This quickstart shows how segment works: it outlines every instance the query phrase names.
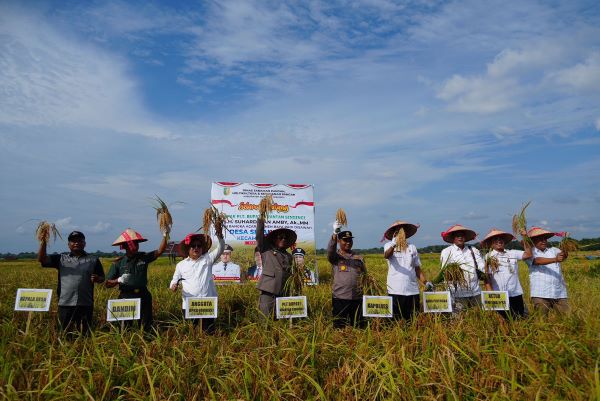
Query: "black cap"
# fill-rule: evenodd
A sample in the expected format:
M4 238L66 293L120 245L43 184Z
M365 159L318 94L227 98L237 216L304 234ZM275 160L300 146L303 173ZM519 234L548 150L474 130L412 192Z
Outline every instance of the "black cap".
M82 232L78 231L72 231L68 236L68 240L70 241L76 238L81 238L85 240L85 236Z
M345 239L350 239L354 238L351 231L343 231L337 234L337 236L338 240Z
M233 249L229 244L225 244L224 251L222 252L228 252L226 251L232 252L233 250Z
M298 255L305 256L306 252L301 248L296 248L292 253L292 255Z

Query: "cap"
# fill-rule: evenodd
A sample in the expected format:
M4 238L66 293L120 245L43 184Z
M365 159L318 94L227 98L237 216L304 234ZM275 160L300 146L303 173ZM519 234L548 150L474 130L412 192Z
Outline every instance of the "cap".
M351 231L343 231L337 234L338 241L339 240L346 239L350 239L354 238Z
M228 244L225 244L225 246L223 252L231 252L235 249Z
M85 240L85 236L82 232L78 231L72 231L68 236L68 240L70 241L76 238L81 238Z
M292 253L292 255L297 256L295 255L305 256L306 252L301 248L296 248Z

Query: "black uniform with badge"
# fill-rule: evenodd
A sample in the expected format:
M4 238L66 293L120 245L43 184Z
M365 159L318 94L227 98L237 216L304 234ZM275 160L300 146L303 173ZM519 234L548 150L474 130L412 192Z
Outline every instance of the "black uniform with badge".
M352 253L347 253L337 250L337 239L352 238L352 233L349 231L343 231L338 234L331 237L328 246L328 260L332 266L333 281L332 292L332 303L334 327L339 328L348 325L356 325L360 327L364 325L365 321L362 316L362 290L360 286L360 278L365 269L364 262L362 256Z

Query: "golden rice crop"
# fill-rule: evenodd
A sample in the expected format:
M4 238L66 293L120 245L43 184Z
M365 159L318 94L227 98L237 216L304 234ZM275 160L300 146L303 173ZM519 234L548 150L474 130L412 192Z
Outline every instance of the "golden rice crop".
M494 256L492 255L488 255L485 260L485 272L489 274L494 274L498 272L499 270L499 263L498 259Z
M269 213L271 213L273 204L273 199L271 195L265 195L261 200L259 204L259 218L266 222L268 218Z
M291 267L290 275L286 281L284 285L284 293L288 296L298 296L302 294L302 289L304 284L305 272L305 268L297 264L295 260L294 260Z
M450 262L446 261L441 268L438 276L431 282L435 285L445 282L446 286L453 286L455 290L459 288L468 288L468 283L465 277L464 272L460 263L454 262Z
M202 231L207 235L210 235L210 229L212 225L214 227L215 233L218 237L222 237L226 229L227 231L227 224L229 220L229 216L223 212L219 212L218 209L211 204L204 212L203 217Z
M336 221L338 222L343 226L347 226L348 224L347 217L345 212L344 209L340 208L336 211Z
M385 295L387 291L387 287L380 283L374 275L367 271L366 265L359 278L359 288L361 288L364 295ZM367 263L364 261L363 259L363 263Z
M169 234L171 230L173 223L172 217L169 210L167 205L159 196L155 195L155 199L152 200L156 203L153 207L155 209L160 231L166 234L167 241L169 238Z
M406 238L405 230L402 228L400 228L395 237L396 249L398 251L402 252L406 250L408 246L408 244Z
M526 232L527 230L527 221L525 212L528 206L530 205L531 201L527 201L522 207L518 214L513 215L512 224L512 230L515 237L519 236L523 231ZM533 244L530 238L526 236L523 236L523 241L533 245Z
M52 236L54 242L57 236L62 239L62 237L59 231L54 223L50 223L46 221L41 221L38 225L36 232L36 236L39 242L43 244L47 244Z
M568 233L566 233L561 241L560 240L559 247L561 251L561 252L565 253L577 251L579 248L578 242L574 239L570 238Z

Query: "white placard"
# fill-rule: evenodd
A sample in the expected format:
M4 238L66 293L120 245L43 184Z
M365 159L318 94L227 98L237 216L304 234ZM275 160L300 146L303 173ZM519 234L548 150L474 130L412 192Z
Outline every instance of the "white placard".
M115 321L136 320L140 320L141 298L125 298L123 299L112 299L108 300L107 309L107 321Z
M509 310L509 296L507 291L482 291L481 293L482 305L483 310Z
M296 318L307 317L307 300L306 296L297 296L293 297L276 297L276 316L278 319L289 318Z
M441 291L439 292L423 292L423 305L425 313L437 313L452 312L452 305L450 293L449 291Z
M49 311L52 295L52 289L37 289L19 288L17 291L14 310L17 311Z
M393 317L393 305L391 296L368 296L363 296L363 301L362 308L363 316L368 317Z
M218 297L185 297L185 318L188 319L216 318L217 318L218 308Z

